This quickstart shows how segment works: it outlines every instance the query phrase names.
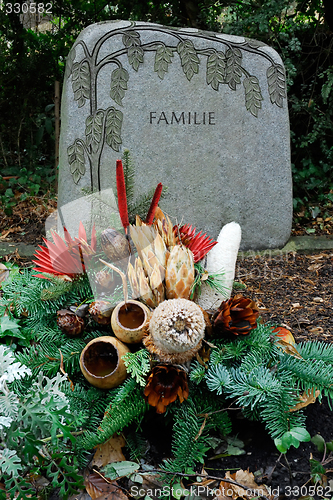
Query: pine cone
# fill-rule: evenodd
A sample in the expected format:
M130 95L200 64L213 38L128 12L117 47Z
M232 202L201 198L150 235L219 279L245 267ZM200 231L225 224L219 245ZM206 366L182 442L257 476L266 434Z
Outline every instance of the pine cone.
M257 306L251 299L243 297L242 295L236 295L236 296L226 301L222 302L217 312L213 317L213 324L216 329L236 335L242 334L243 335L249 334L252 329L256 328L257 324L257 320L259 313Z
M62 309L57 312L57 323L59 327L62 331L64 333L70 337L77 337L83 332L84 328L84 320L71 311L66 309Z
M189 299L194 281L194 266L193 253L187 248L179 245L175 245L172 250L167 261L166 271L165 275L166 295L167 299L181 298L185 299Z
M89 307L89 313L95 322L96 322L101 325L104 325L111 324L111 315L114 308L114 306L112 306L110 302L105 301L101 300L97 300L99 301L92 302Z
M149 376L144 392L145 397L150 405L156 407L156 412L160 414L164 413L168 405L176 400L178 395L181 404L188 397L189 393L186 371L173 365L161 364L153 368Z

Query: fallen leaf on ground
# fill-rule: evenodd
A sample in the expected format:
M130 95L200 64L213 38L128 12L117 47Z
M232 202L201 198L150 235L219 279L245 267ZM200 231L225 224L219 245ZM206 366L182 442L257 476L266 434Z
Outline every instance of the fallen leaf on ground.
M4 264L0 263L0 283L8 279L10 272L6 266Z
M104 499L111 500L127 500L127 496L124 494L115 481L110 483L102 474L98 474L94 472L85 477L84 483L86 490L91 497L92 500L100 500Z
M323 333L324 331L325 330L321 327L314 327L310 329L309 328L309 333L316 334L318 335Z
M218 493L215 497L219 500L222 500L231 498L235 500L240 498L246 500L251 499L255 497L265 496L267 498L272 498L266 486L264 485L257 485L254 479L254 474L249 472L249 470L245 471L241 469L232 474L228 471L226 474L224 479L229 479L234 481L243 486L241 487L236 485L222 480L219 486Z
M320 394L320 390L309 389L308 391L304 391L302 395L299 397L300 401L299 403L298 403L288 411L292 412L297 411L309 405L310 404L315 403L316 399L318 398Z
M124 437L122 435L118 435L114 434L109 440L102 444L97 446L96 449L92 464L93 466L102 467L110 463L115 462L125 461L126 459L122 452L122 449L126 444Z

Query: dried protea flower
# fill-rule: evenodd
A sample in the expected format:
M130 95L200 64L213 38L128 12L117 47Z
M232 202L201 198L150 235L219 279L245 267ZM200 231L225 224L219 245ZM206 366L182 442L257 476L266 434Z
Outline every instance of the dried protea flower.
M143 339L143 343L150 352L156 354L162 362L183 363L191 359L196 353L200 349L205 330L205 320L201 308L191 301L184 299L172 299L163 301L153 312L149 324L149 335Z
M84 328L84 320L71 311L66 309L61 310L57 311L57 324L62 331L64 333L70 337L77 337L83 332Z
M165 364L160 364L153 368L148 378L147 384L144 391L144 394L148 402L151 406L156 407L156 412L160 414L164 413L168 405L176 400L178 395L181 404L187 397L188 399L189 392L186 372L177 366Z
M259 313L257 306L251 299L243 297L242 295L237 295L222 303L213 317L213 326L219 330L237 335L241 334L244 335L248 334L253 329L257 327L257 320Z
M129 243L126 237L114 229L108 228L102 232L101 237L101 243L102 249L109 259L114 262L127 258L130 254L130 248Z
M166 271L165 275L166 297L169 299L180 298L189 299L193 284L194 284L194 263L192 251L183 246L175 245L172 250L167 261Z
M94 320L95 321L99 324L102 325L110 324L111 319L111 315L114 308L110 302L101 300L97 300L99 301L92 302L89 307L89 313Z

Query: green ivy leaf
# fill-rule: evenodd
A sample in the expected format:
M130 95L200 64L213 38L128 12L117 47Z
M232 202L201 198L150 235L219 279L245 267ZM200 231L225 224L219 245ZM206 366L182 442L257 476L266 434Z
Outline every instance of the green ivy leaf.
M127 476L134 473L138 471L141 466L135 462L127 461L123 461L121 462L116 462L109 464L102 468L103 472L108 479L113 480L118 479L116 478Z

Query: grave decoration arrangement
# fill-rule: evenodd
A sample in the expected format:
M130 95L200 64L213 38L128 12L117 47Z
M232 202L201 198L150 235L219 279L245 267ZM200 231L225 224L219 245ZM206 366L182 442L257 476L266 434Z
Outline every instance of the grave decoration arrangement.
M279 326L261 323L257 305L251 300L225 287L228 274L233 277L241 230L234 222L222 229L224 237L214 241L190 225L174 226L158 206L163 185L158 185L145 221L137 216L135 225L129 225L122 162L117 162L117 186L119 213L124 232L107 227L98 237L93 227L89 240L81 223L78 238L72 238L65 229L64 240L56 233L35 253L34 270L11 269L10 275L2 284L0 366L0 418L1 440L0 463L7 492L10 498L27 498L36 493L24 472L33 464L35 471L48 477L54 487L60 488L60 497L66 499L81 486L82 477L76 472L86 464L96 446L106 442L116 433L125 432L129 456L138 459L144 438L140 433L140 426L147 413L164 415L167 422L173 421L172 456L158 466L163 473L194 471L197 464L203 463L212 443L208 436L232 433L228 407L237 405L248 419L262 420L280 452L311 438L306 430L304 407L323 395L333 400L333 346L317 342L295 343L291 332ZM207 270L223 261L227 267L214 274ZM156 425L163 425L160 416Z

